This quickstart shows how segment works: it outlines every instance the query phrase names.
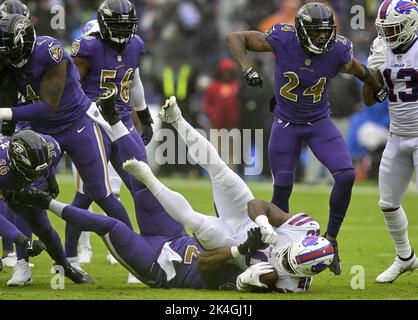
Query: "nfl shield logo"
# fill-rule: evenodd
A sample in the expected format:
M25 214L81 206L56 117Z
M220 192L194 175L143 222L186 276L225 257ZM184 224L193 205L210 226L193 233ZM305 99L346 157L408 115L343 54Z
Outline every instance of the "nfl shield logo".
M311 60L310 59L306 59L305 61L305 65L308 66L310 66L311 62Z

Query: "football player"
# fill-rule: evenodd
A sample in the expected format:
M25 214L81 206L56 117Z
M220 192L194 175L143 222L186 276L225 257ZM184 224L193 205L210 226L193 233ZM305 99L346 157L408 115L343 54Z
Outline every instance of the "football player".
M259 262L267 262L273 266L277 274L272 284L275 289L284 292L299 292L307 290L311 282L311 276L322 271L331 263L334 253L332 245L326 239L317 237L320 231L319 223L305 214L292 215L285 212L273 204L254 199L253 194L243 180L222 161L215 148L184 119L174 97L170 97L162 108L159 114L160 118L174 127L188 148L189 156L204 169L207 171L211 180L217 217L208 216L195 211L183 196L171 190L162 184L153 174L148 165L137 160L129 160L124 165L124 169L143 182L172 217L190 230L205 250L217 250L207 252L207 261L209 265L225 262L232 259L243 270ZM236 246L243 242L248 231L259 226L261 232L261 240L266 244L255 253L243 255ZM300 250L304 247L297 241L307 236L312 236L312 251L305 256ZM297 255L289 259L290 266L283 260L285 256L291 254ZM293 245L299 248L293 252Z
M418 93L415 88L418 84L418 61L417 57L418 49L418 43L416 34L418 22L418 7L415 1L386 0L381 5L377 15L376 22L379 38L374 41L368 61L370 67L375 71L381 82L386 84L389 90L390 136L383 154L379 170L379 182L380 198L379 205L383 213L386 226L393 240L395 249L397 255L393 264L376 278L377 283L391 283L396 280L398 276L407 271L412 271L418 269L418 261L410 244L408 234L408 222L406 214L401 204L402 199L415 169L418 169ZM368 85L364 85L363 90L364 99L368 105L376 104L371 89Z
M19 91L24 97L27 104L0 110L0 120L29 121L31 127L34 131L53 136L74 163L84 183L84 190L107 214L120 220L132 227L127 212L123 206L112 193L107 178L107 162L103 140L102 132L97 123L108 126L96 106L87 96L81 88L79 72L72 58L67 54L59 41L51 37L45 36L37 37L32 23L24 15L10 14L0 19L0 58L7 66L11 67Z
M289 208L289 201L294 181L296 165L301 153L302 143L305 141L319 160L324 164L333 175L335 182L330 197L330 215L325 237L333 243L335 252L334 260L330 267L331 271L337 275L341 273L341 266L338 252L337 237L348 208L355 176L352 160L343 137L332 121L327 95L328 83L339 72L352 74L371 86L376 101L385 101L388 92L371 74L369 69L353 58L353 48L350 40L337 34L333 12L326 5L319 3L309 3L300 8L295 20L296 25L276 24L264 34L256 31L234 32L228 35L227 40L231 53L238 63L249 85L262 87L263 79L250 63L246 55L247 50L259 52L273 52L276 58L275 77L274 121L269 144L269 161L273 177L274 191L272 202L286 212Z
M92 279L86 274L72 267L66 258L58 235L51 225L44 210L22 207L7 202L8 194L25 187L34 188L46 188L50 194L57 196L58 189L45 182L55 176L55 167L58 163L61 156L61 152L58 143L51 137L46 135L42 136L30 130L23 130L16 133L11 137L0 137L0 161L1 165L0 188L2 195L6 197L7 206L18 215L22 217L41 241L31 240L6 219L0 215L0 235L12 239L15 243L24 247L26 251L26 258L18 261L12 277L7 284L11 286L22 286L33 282L28 262L28 257L39 254L42 250L46 250L57 265L63 266L66 276L76 283L91 283Z

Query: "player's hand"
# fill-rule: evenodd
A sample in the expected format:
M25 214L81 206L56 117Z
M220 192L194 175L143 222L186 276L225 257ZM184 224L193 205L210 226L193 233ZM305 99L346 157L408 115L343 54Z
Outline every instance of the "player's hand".
M153 135L153 129L151 124L142 124L142 139L144 143L145 147L146 146L151 142Z
M60 190L59 191L59 186L58 184L55 176L49 176L47 180L48 186L47 192L55 199L59 194Z
M388 95L388 91L385 87L381 87L381 88L374 92L374 97L375 101L379 102L379 103L383 102L387 99Z
M241 255L243 255L257 251L261 246L263 243L261 239L262 237L260 230L260 228L253 228L247 231L247 238L245 242L238 246L238 250Z
M269 222L267 216L263 215L258 215L254 221L259 225L261 233L261 238L264 243L271 244L275 244L278 240L278 236L271 224Z
M385 52L387 48L387 47L383 40L377 37L374 41L370 50L370 54L368 58L368 68L374 70L378 70L380 67L385 61Z
M248 286L252 286L264 288L267 288L267 285L263 284L260 280L260 276L270 273L274 271L274 267L266 262L261 262L251 266L242 273L237 277L237 284L238 290L242 291L248 288Z
M243 73L246 80L248 84L249 85L253 87L259 86L261 89L263 86L263 80L261 76L252 68L254 67L251 67Z
M32 257L34 257L38 255L44 251L48 250L47 249L44 243L39 240L28 240L25 247L29 256Z

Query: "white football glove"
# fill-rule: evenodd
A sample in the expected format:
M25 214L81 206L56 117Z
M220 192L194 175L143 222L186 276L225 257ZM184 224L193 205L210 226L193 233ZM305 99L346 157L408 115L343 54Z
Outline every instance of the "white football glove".
M277 243L278 239L278 236L274 229L269 222L267 216L263 215L261 215L256 217L255 222L260 228L261 233L262 237L262 241L267 244L273 244Z
M249 286L254 286L263 288L267 288L267 285L263 284L260 280L260 276L270 273L274 271L274 267L266 262L261 262L251 266L238 276L237 279L236 284L239 291L246 291Z
M380 38L376 38L373 43L370 51L371 51L369 56L368 59L368 67L373 70L378 70L383 63L385 62L385 54L387 47L387 46L384 40Z

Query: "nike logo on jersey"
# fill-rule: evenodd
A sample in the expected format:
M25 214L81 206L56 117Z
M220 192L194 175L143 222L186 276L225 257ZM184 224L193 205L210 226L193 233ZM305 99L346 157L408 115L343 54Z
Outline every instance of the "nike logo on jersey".
M77 131L78 135L79 134L84 131L84 129L87 127L84 127L78 130Z
M135 128L135 127L134 126L128 129L130 130L128 131L133 132Z
M51 48L54 42L52 42L48 44L48 48L49 46Z

